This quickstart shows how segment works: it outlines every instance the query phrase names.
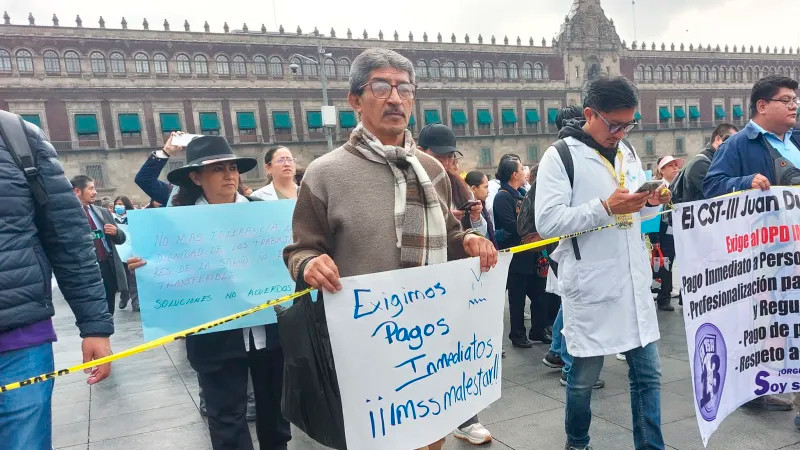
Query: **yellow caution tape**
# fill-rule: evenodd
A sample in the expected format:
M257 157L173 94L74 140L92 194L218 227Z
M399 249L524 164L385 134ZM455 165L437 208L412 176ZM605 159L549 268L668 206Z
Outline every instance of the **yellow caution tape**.
M308 288L289 295L263 303L241 312L224 317L141 344L118 353L70 367L0 386L0 393L26 386L47 381L59 377L108 363L140 353L201 332L250 315L270 307L284 303L312 292L314 288ZM616 222L602 226L566 235L546 239L505 249L504 252L517 253L542 247L559 241L616 226ZM642 218L643 222L671 211L672 209L665 210Z
M503 252L508 252L513 254L538 248L543 247L558 242L562 240L569 239L586 234L618 226L616 222L613 223L569 234L555 237L520 245L503 250ZM641 222L646 221L662 215L672 211L675 208L669 208L654 214L646 216L641 218Z
M257 312L302 296L311 292L312 287L289 295L257 305L247 310L224 317L144 343L115 354L56 371L44 374L8 384L0 387L0 393L26 386L46 381L72 373L77 372L137 354L201 332L253 314Z

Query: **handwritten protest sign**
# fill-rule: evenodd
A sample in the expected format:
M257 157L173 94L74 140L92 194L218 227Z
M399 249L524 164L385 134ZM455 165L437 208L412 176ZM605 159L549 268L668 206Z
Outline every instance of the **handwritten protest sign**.
M148 263L136 271L144 338L150 340L237 312L292 292L294 286L282 258L282 249L292 241L291 224L294 200L148 209L129 212L129 229L134 237L132 253L145 259ZM214 332L276 322L275 312L270 308L210 331Z
M685 322L696 414L702 440L705 445L722 420L744 402L763 395L800 391L800 250L800 189L774 187L769 192L751 191L734 196L678 205L672 216L677 258L683 293Z
M341 291L325 297L325 309L341 394L348 448L373 450L423 447L439 439L500 397L505 286L511 255L501 254L497 267L486 273L480 273L478 259L474 258L430 266L344 278Z

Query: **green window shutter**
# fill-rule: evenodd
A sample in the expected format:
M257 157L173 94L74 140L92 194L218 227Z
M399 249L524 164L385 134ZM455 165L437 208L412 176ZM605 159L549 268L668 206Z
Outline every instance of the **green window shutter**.
M527 149L527 157L528 157L527 161L530 163L537 162L539 158L538 157L538 147L534 145L530 145Z
M477 123L480 125L487 125L492 123L492 117L490 111L487 109L478 109L477 112Z
M641 120L642 117L640 112L638 111L636 111L634 116L634 120L638 121Z
M245 130L256 129L256 124L254 112L236 112L237 118L238 128L241 130Z
M290 115L288 111L273 111L273 124L275 129L292 129L292 123Z
M670 119L671 118L671 114L669 108L670 107L661 106L663 107L659 107L659 119L662 121L666 121Z
M306 114L307 124L309 129L313 129L322 128L322 117L320 111L307 111Z
M141 132L141 127L139 117L136 113L130 114L118 114L120 132L125 133L137 133Z
M453 109L451 112L451 117L452 125L465 125L467 122L467 118L464 109Z
M410 117L409 122L409 126L413 127L415 124L416 123L415 116L412 114Z
M736 119L742 118L744 114L743 113L742 107L739 105L734 105L733 108L733 117Z
M690 119L699 119L701 116L699 109L697 106L689 106L689 115Z
M491 148L482 148L480 152L480 156L479 165L481 167L491 167L493 160L492 155Z
M527 109L526 108L525 113L526 122L530 124L537 123L541 120L540 119L539 114L537 109Z
M714 112L715 110L715 118L718 119L724 119L726 115L725 111L722 105L715 105Z
M41 128L41 120L39 115L37 114L21 114L22 119L37 126L37 127Z
M339 111L339 117L340 127L345 128L354 128L357 124L354 111Z
M160 113L160 118L161 128L163 132L181 131L181 128L179 114L177 113Z
M686 114L682 106L675 106L674 109L674 114L675 118L681 120L686 118Z
M438 110L424 110L424 114L425 122L426 125L430 124L441 123L439 112Z
M555 124L557 115L558 115L559 109L557 108L549 108L548 111L548 123Z
M517 122L517 118L513 109L503 109L501 112L502 119L502 123L505 124L514 124Z
M95 114L76 114L74 118L75 120L75 128L78 135L93 134L98 134L98 126L96 116Z
M200 112L199 117L200 127L202 131L216 130L220 129L219 121L216 113L212 112Z

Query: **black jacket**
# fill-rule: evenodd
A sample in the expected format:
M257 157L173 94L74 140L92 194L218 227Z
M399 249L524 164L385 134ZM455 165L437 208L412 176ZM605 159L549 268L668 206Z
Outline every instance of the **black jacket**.
M5 143L0 138L0 246L0 331L10 330L48 319L54 315L51 291L51 276L54 272L61 292L73 311L81 336L110 336L114 330L111 316L108 311L103 283L97 262L86 215L62 169L53 146L47 141L39 127L25 122L30 148L36 155L41 182L48 197L48 202L37 215L33 197L23 172L15 163Z
M495 229L504 231L503 236L507 236L507 238L497 243L499 249L506 249L521 244L521 239L517 232L517 223L518 205L522 200L522 196L516 191L509 191L505 188L501 187L494 199L493 212L495 223ZM517 253L513 256L509 271L515 273L532 274L536 273L537 253L530 251Z
M703 192L703 181L708 171L716 151L710 144L687 163L683 180L683 197L682 202L688 202L705 199Z

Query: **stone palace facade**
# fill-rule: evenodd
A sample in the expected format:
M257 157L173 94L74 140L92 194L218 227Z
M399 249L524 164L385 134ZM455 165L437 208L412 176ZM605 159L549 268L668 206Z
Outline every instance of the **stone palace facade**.
M414 61L419 89L411 129L416 134L425 123L440 121L454 128L465 156L462 167L492 173L502 153L519 153L525 163L535 163L556 136L553 117L559 107L581 102L581 89L587 81L602 74L621 74L636 82L641 94L640 125L629 137L649 169L661 155L689 156L701 150L715 125L724 121L742 125L748 120L748 98L753 82L769 72L800 78L800 49L646 43L627 43L617 35L613 21L605 16L599 0L575 0L556 37L550 41L503 37L383 34L320 32L257 29L211 30L207 24L128 24L123 17L119 27L108 28L103 18L89 26L78 17L68 26L54 16L46 26L32 18L12 21L6 13L0 29L0 109L10 110L39 125L56 147L69 177L83 172L95 178L102 195L128 195L140 201L146 200L132 179L149 152L162 146L167 135L174 130L225 136L239 154L262 158L267 148L280 143L292 149L301 168L327 150L320 109L322 98L319 70L326 71L330 102L337 107L337 125L332 129L334 146L345 140L358 120L346 101L350 62L365 48L377 46L394 49ZM265 183L262 166L244 177L246 183L255 188ZM307 59L319 60L318 46L331 55L317 65ZM171 168L185 163L179 157L168 163Z

